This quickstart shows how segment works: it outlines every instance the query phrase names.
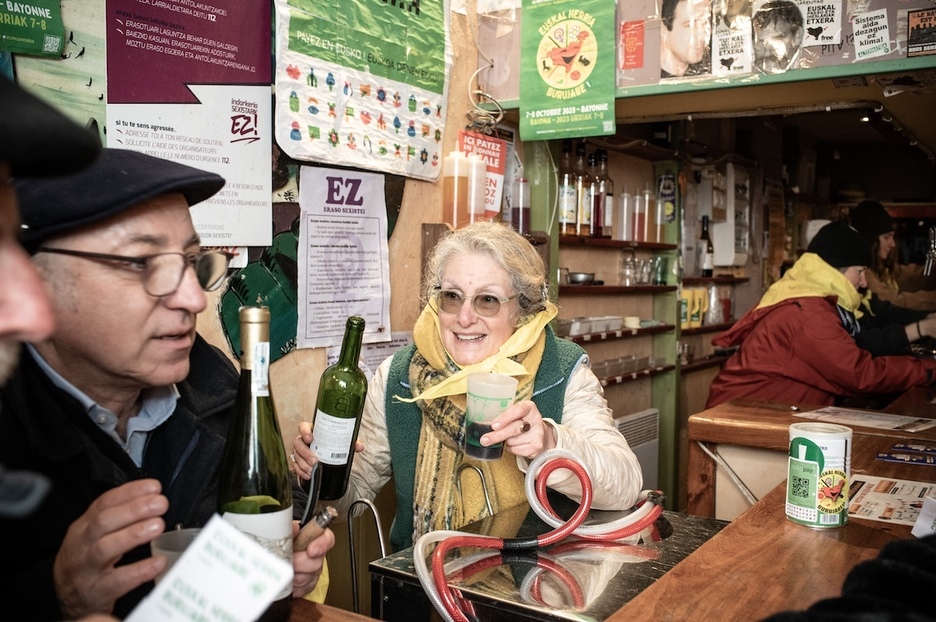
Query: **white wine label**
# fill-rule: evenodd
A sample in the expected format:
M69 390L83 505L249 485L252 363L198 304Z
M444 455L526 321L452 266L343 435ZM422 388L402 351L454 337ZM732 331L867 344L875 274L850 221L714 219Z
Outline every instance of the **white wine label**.
M317 409L313 430L313 440L310 447L322 463L334 466L344 466L348 461L356 422L355 418L341 418L330 415Z
M254 344L253 353L252 385L251 387L253 396L269 396L269 342L259 342Z
M276 512L257 514L239 514L231 512L225 512L222 517L228 522L253 539L267 551L292 564L292 505L287 508ZM286 589L276 597L277 600L283 598L292 592L291 580Z

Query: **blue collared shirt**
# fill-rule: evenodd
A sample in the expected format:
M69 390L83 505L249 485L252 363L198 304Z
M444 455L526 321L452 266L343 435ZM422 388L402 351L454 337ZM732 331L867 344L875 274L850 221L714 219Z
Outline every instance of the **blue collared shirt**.
M85 409L86 413L96 425L122 447L138 467L142 465L145 446L149 433L168 419L175 410L179 394L176 384L146 389L142 393L142 401L139 413L127 421L126 440L122 439L116 431L118 419L115 413L101 406L51 368L31 345L27 344L27 349L40 367L56 386L77 399Z

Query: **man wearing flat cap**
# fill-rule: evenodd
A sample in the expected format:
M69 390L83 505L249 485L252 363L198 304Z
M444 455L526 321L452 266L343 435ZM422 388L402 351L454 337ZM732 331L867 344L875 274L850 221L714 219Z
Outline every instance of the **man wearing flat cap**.
M0 384L4 384L15 368L20 349L19 342L42 340L50 335L54 326L54 319L46 293L38 275L18 241L20 219L18 205L12 184L12 177L53 176L71 173L91 163L100 153L100 142L95 134L71 121L50 106L7 79L0 77L0 173ZM11 522L14 530L25 522L48 493L49 480L40 474L24 471L9 471L0 466L0 517ZM111 616L92 615L82 618L82 622L102 622L115 621ZM7 612L12 615L14 607L10 605Z
M875 358L856 344L855 338L860 330L856 316L862 299L858 289L866 286L864 273L871 260L870 251L859 234L844 223L834 222L823 227L811 241L807 250L783 276L768 289L757 306L746 314L730 329L712 340L714 345L722 347L739 346L739 350L728 359L711 385L707 408L738 398L760 399L779 402L831 405L841 397L858 397L902 391L914 386L931 384L936 378L936 362L907 356L883 356Z
M869 199L861 202L849 211L850 224L864 239L871 249L872 259L867 275L868 289L882 300L901 307L928 312L936 312L936 293L933 289L936 279L924 276L922 266L915 264L900 264L897 260L895 233L896 226L894 220L879 201Z
M225 183L218 175L132 151L105 149L93 165L75 174L54 180L16 182L24 223L23 241L47 286L58 328L52 336L26 347L19 369L0 394L0 462L43 473L52 483L48 499L26 526L14 527L0 520L0 545L5 561L0 570L0 594L10 602L30 602L32 620L56 620L98 611L124 617L153 588L153 579L165 568L166 558L150 556L149 543L167 528L203 526L217 509L218 468L234 406L238 375L228 359L196 333L195 318L208 305L204 292L220 285L227 272L227 255L202 250L188 208L214 195ZM303 596L315 587L326 552L335 542L329 530L294 557L293 596Z

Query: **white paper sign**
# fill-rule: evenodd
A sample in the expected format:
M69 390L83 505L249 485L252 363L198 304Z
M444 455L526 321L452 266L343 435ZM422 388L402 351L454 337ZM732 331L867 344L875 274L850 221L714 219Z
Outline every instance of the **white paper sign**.
M856 60L864 60L891 53L889 29L886 9L880 9L875 11L859 14L853 17L852 21L856 54Z
M233 622L251 622L259 617L273 601L292 582L293 570L289 563L267 551L255 541L216 514L153 590L131 613L125 622L162 622L195 620Z
M805 20L805 27L802 46L810 46L841 43L841 22L842 8L840 0L799 0L798 4Z
M315 167L301 167L300 172L299 295L297 337L297 348L332 346L341 344L347 318L355 314L366 321L364 343L384 342L390 340L390 286L386 212L383 174Z

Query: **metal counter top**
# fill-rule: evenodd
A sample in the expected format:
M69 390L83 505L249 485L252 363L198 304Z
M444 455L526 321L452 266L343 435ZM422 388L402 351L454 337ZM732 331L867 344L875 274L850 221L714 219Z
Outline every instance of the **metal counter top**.
M479 620L490 620L603 621L640 593L723 528L727 522L675 512L665 512L655 524L623 543L587 543L573 536L548 548L500 557L496 551L472 548L457 550L447 559L447 568L463 570L453 573L449 582L474 604ZM372 615L384 620L427 620L432 608L418 581L413 563L413 549L409 548L370 563L372 590ZM466 527L463 531L507 538L532 538L551 530L524 504ZM558 513L570 516L576 506L567 499L552 492L549 499ZM625 513L592 511L586 522L609 522Z

